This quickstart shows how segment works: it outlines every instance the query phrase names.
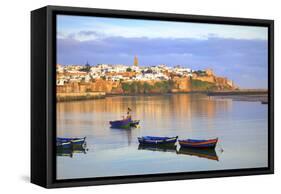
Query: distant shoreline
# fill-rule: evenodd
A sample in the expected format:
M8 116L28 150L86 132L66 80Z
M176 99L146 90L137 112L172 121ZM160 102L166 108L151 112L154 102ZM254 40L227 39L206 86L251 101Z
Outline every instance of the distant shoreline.
M148 93L132 94L127 93L119 94L106 94L106 97L124 96L153 96L168 95L183 94L207 94L207 92L205 91L192 91L188 92L175 92L159 93Z
M246 89L244 90L234 90L226 91L228 90L224 91L211 91L207 92L207 95L210 96L225 96L242 95L266 95L268 94L268 90L262 89Z
M266 90L236 90L234 91L198 91L182 92L178 92L172 93L174 92L162 93L153 93L131 94L127 93L117 94L107 94L104 92L96 92L74 93L57 93L57 102L64 102L77 101L92 100L99 99L103 99L107 97L126 96L157 96L164 95L185 94L205 94L210 97L215 96L213 97L231 98L238 99L238 97L242 97L243 96L251 101L254 99L258 99L260 100L253 100L255 101L260 101L265 102L267 101L268 91Z
M242 90L238 91L222 91L210 92L207 94L209 97L221 99L231 99L235 101L239 101L254 102L261 102L261 104L268 104L268 90Z

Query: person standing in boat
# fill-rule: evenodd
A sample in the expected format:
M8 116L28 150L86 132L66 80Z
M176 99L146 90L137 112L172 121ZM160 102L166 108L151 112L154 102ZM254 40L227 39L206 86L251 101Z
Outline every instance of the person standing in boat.
M131 119L131 115L130 112L132 111L128 106L127 115L127 119Z

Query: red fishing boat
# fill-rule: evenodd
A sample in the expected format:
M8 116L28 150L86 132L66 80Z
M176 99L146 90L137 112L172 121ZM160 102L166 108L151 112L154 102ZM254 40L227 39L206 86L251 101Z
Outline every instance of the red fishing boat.
M214 138L216 139L201 140L189 139L184 140L180 140L178 141L181 147L192 148L198 148L213 149L215 148L218 141L218 138Z

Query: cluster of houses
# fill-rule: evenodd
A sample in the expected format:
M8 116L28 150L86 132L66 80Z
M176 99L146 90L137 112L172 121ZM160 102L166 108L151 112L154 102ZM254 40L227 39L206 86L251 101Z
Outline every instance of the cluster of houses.
M81 82L81 81L85 82L89 82L96 79L102 79L110 81L149 81L153 80L158 81L170 80L173 76L186 77L191 77L195 73L191 69L179 66L171 67L164 65L151 66L141 67L137 65L129 65L117 64L113 65L109 64L99 64L91 67L88 63L85 65L66 65L66 66L58 64L56 68L57 74L57 85L63 85L70 82L74 81Z
M133 65L115 64L99 64L91 66L88 62L84 65L63 65L57 64L56 70L57 78L57 89L62 92L69 91L77 91L83 90L102 91L112 92L112 88L120 88L120 83L137 81L141 82L154 83L161 81L171 80L177 85L176 89L183 91L190 91L191 80L197 80L203 82L213 83L218 89L230 88L235 89L233 82L225 77L216 76L211 69L201 70L196 71L179 65L172 67L165 65L166 64L139 66L138 63L138 58L135 56Z

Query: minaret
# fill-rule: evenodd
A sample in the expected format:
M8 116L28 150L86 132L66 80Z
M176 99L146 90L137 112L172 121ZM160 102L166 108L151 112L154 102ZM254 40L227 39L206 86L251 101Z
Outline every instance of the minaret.
M138 66L138 59L136 55L134 58L134 66Z

